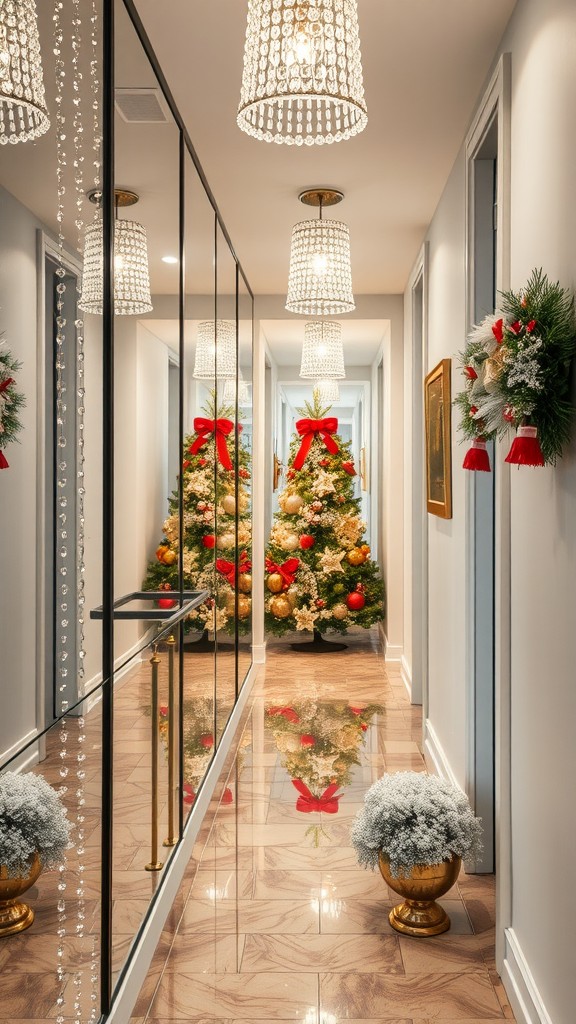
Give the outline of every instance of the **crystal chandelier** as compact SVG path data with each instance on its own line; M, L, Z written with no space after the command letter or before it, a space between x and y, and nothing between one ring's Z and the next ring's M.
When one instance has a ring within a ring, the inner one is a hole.
M146 232L141 224L132 220L116 219L114 229L114 314L119 315L139 315L153 310L151 301ZM101 314L103 309L103 232L102 219L98 216L94 222L87 227L85 234L82 283L82 293L78 304L79 308L88 313ZM138 201L137 194L124 190L115 190L116 207L132 205ZM89 193L89 199L100 206L101 192Z
M15 143L34 139L45 133L51 124L46 107L35 0L4 0L0 4L0 144Z
M337 380L318 380L314 386L313 391L314 398L317 398L320 405L330 405L339 401L340 397L339 388Z
M222 379L235 381L236 375L236 326L234 322L225 320L200 322L198 326L194 368L193 375L195 379L205 380Z
M293 227L291 245L288 291L286 309L292 312L313 316L336 315L352 311L355 307L352 284L349 229L343 222L332 220L323 220L323 207L341 201L343 193L330 189L314 189L303 192L299 198L304 204L319 206L319 219L299 222Z
M236 401L236 392L239 406L248 406L251 404L249 386L243 377L241 372L239 372L238 380L236 389L236 381L232 378L226 379L224 384L223 399L224 402L234 404Z
M345 378L344 355L341 335L342 331L341 324L333 321L314 321L306 324L304 329L305 333L301 359L300 378L311 379L319 378L335 380Z
M238 126L248 134L262 141L301 145L308 145L338 142L356 135L366 127L367 115L364 94L356 0L249 0L241 95L237 118Z

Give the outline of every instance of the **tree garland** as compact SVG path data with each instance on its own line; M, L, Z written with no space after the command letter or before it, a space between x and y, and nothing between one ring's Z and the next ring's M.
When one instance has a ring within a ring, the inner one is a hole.
M2 449L17 440L17 435L22 429L22 425L18 412L25 406L26 402L24 395L16 389L16 381L14 376L20 369L22 364L12 358L11 352L7 348L0 347L0 469L10 468Z
M466 385L454 401L461 411L460 430L474 442L464 458L464 469L491 471L485 442L506 436L511 426L517 430L517 435L506 458L507 463L536 466L555 465L570 437L573 408L569 396L570 364L576 350L576 324L572 294L557 283L551 284L541 270L533 271L524 290L503 292L499 309L473 328L461 358Z

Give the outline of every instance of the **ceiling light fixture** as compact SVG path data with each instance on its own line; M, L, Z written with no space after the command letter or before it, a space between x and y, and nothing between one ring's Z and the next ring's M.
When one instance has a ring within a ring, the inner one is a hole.
M46 106L35 0L4 0L0 5L0 144L16 143L35 139L45 133L51 125Z
M223 401L226 403L236 404L236 390L237 392L238 406L251 406L249 386L244 379L241 372L239 372L238 381L233 378L226 379L224 384Z
M114 314L119 315L139 315L153 310L151 301L146 232L144 227L138 222L116 218L114 233ZM88 226L85 233L82 287L79 308L88 313L101 314L103 306L103 232L100 215ZM116 214L119 208L134 205L138 200L138 194L118 188L115 192ZM102 194L99 190L94 190L87 195L91 202L101 206Z
M334 380L345 378L345 371L341 324L334 321L313 321L305 324L305 333L301 360L300 377L304 379L328 378Z
M286 309L293 312L310 316L338 315L355 309L352 285L349 229L343 222L332 220L323 220L323 208L340 202L344 197L342 192L334 189L317 189L304 190L298 198L305 204L319 207L319 219L299 222L294 226L292 233L288 290Z
M313 391L314 398L317 398L320 405L331 405L339 401L340 397L338 382L334 380L318 380L314 386Z
M308 145L338 142L356 135L366 127L367 121L359 39L357 0L249 0L241 96L237 119L240 129L259 140L294 145Z
M236 326L234 322L225 320L200 322L198 326L193 378L203 380L213 380L217 378L227 380L236 378Z

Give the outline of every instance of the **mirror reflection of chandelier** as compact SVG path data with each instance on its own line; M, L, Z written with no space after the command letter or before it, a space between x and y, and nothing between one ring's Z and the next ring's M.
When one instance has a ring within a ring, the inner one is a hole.
M366 127L367 121L359 39L357 0L249 0L241 96L236 122L242 130L259 140L300 146L338 142L356 135Z
M114 228L114 315L138 315L152 311L150 288L146 231L142 224L131 220L116 218ZM78 304L80 309L88 313L101 314L103 307L103 227L101 217L97 216L93 223L88 226L85 233L81 298ZM116 208L133 205L139 200L135 192L117 189L115 193ZM88 194L89 199L97 205L101 204L101 192L95 191Z
M236 379L236 325L233 321L219 320L214 321L206 321L199 323L198 327L193 378L202 380Z
M339 387L336 380L325 379L316 381L313 390L314 396L317 397L320 405L331 405L340 401L340 396Z
M355 310L352 283L349 228L343 222L323 219L323 208L340 202L344 195L336 189L307 189L298 197L302 203L319 207L319 219L299 222L293 227L291 246L288 290L286 309L293 312L310 316L337 315Z
M237 386L237 400L239 406L248 406L251 404L249 387L240 370L238 376L238 381L232 378L226 379L224 384L223 399L224 403L236 404L236 384Z
M301 360L300 377L304 379L326 379L335 380L345 378L345 371L341 324L334 321L313 321L305 324L304 330L305 334Z
M0 144L15 143L36 139L48 130L50 122L46 106L35 0L4 0L0 5Z

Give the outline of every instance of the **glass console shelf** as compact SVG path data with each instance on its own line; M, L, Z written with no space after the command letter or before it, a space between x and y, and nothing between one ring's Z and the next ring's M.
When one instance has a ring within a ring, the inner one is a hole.
M168 625L174 625L210 597L210 592L206 590L196 591L170 592L166 591L136 591L122 596L114 601L113 608L113 619L118 620L150 620L164 623ZM150 607L150 603L155 601L171 599L172 593L175 607L167 608ZM90 610L90 619L103 619L104 615L103 605ZM179 604L180 596L183 603Z

